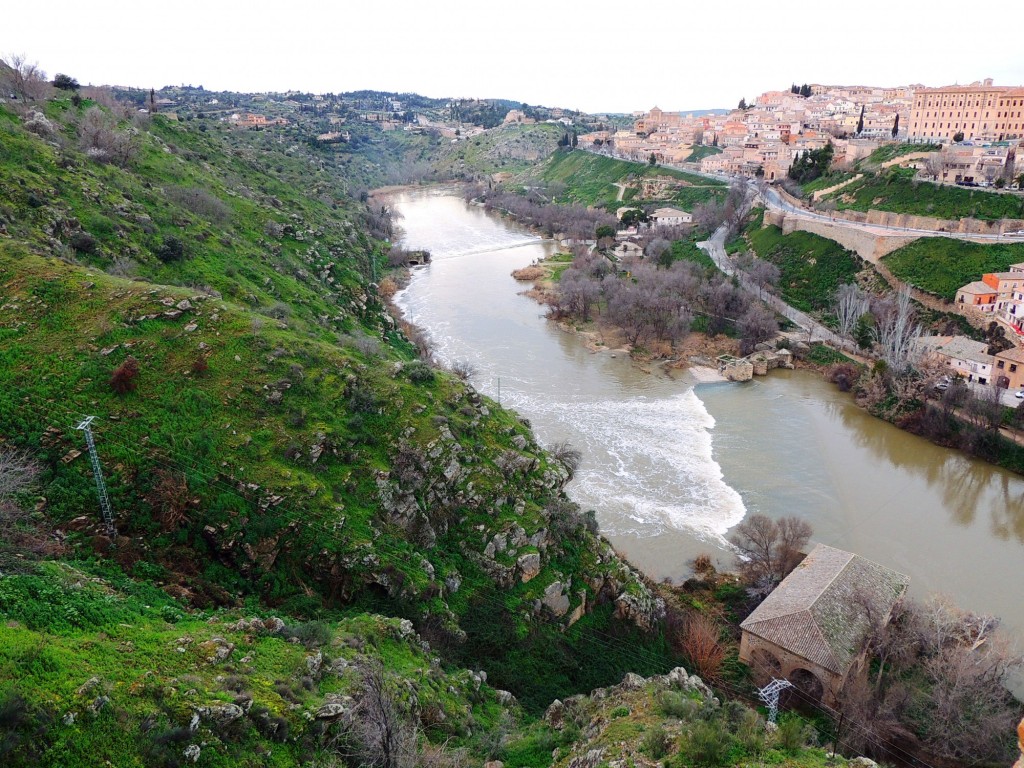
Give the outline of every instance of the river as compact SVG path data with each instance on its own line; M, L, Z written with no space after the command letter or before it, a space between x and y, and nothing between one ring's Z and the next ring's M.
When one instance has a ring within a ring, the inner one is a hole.
M654 579L680 579L689 574L688 561L704 551L726 569L733 561L725 536L747 514L798 515L814 526L813 540L852 551L910 575L915 596L944 592L965 609L999 615L1009 633L1024 638L1024 478L931 444L866 414L815 373L782 370L748 383L702 383L654 365L646 372L621 354L589 352L580 339L545 320L543 308L525 296L510 272L550 253L554 245L507 221L464 202L456 190L441 187L394 193L404 246L431 250L433 263L416 270L396 301L409 320L427 331L441 362L468 361L477 371L472 383L482 392L529 418L542 445L567 440L582 450L585 458L567 493L585 508L596 510L601 529L617 550Z

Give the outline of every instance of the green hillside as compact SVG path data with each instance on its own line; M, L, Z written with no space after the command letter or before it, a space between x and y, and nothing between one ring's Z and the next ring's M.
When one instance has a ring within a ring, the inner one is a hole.
M852 282L863 264L857 255L833 241L811 233L796 231L785 236L778 226L761 227L762 211L747 229L747 236L757 256L775 264L780 270L780 294L785 301L806 312L827 311L831 306L836 291L842 284Z
M834 200L840 210L866 211L872 209L947 219L970 217L985 220L996 220L1002 218L1024 218L1024 197L1013 195L947 185L938 185L915 180L916 171L912 169L893 168L883 174L867 174L861 179L839 190L826 198Z
M640 178L663 178L682 183L673 189L680 203L688 206L711 198L718 187L725 191L722 182L659 166L626 161L582 151L556 151L539 170L538 178L545 183L564 186L564 191L559 198L559 202L614 208L619 191L615 184L632 182Z
M527 423L425 359L387 310L390 221L377 203L364 204L357 183L385 172L375 155L338 157L302 137L302 125L248 132L208 117L141 116L116 104L60 98L0 109L0 456L39 476L14 492L0 486L0 766L25 766L464 766L500 758L510 768L565 764L597 734L633 754L651 720L607 729L603 703L570 727L540 717L553 701L619 683L627 673L663 674L680 664L679 626L690 604L672 607L597 534L595 520L564 496L574 459L539 446ZM746 742L710 692L680 673L631 690L626 712L647 708L664 692L696 702L664 710L665 754L688 765L697 710L732 744L728 760L741 765L766 754L778 765L819 765L822 754L802 748L806 738ZM78 421L95 415L93 430L112 505L116 537L101 521L93 476ZM730 680L744 682L730 658Z
M955 297L956 290L967 283L980 280L983 273L1006 271L1011 264L1024 262L1024 244L1003 243L990 245L946 238L921 238L885 256L883 261L896 277L917 287L951 300Z

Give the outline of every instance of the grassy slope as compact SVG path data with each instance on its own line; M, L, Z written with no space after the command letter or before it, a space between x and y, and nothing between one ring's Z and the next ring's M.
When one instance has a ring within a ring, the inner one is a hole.
M679 171L650 165L620 160L577 150L569 152L562 151L554 153L540 171L540 177L547 183L561 183L566 185L565 197L559 202L568 202L594 206L614 207L618 191L613 183L623 183L639 177L664 177L706 188L689 190L684 187L678 192L682 198L679 203L707 200L711 195L710 187L716 188L725 186L719 182Z
M1010 194L1002 194L953 186L941 186L913 180L914 169L893 169L882 175L867 174L864 178L836 192L827 199L836 199L838 208L862 211L874 209L947 219L970 217L986 220L1005 218L1024 218L1024 198Z
M640 589L636 580L605 546L571 520L553 520L546 507L557 494L562 474L514 415L481 401L457 379L410 363L410 346L394 333L368 278L377 270L378 252L364 231L359 210L340 193L345 182L296 146L278 145L261 133L228 134L215 125L154 122L140 137L140 160L127 171L90 162L69 144L58 150L23 131L16 117L0 112L0 201L8 236L0 244L0 435L36 453L45 464L46 519L50 525L72 525L83 548L96 527L93 483L84 457L65 465L58 459L83 444L72 426L86 411L99 417L96 433L122 535L116 555L129 573L144 563L196 605L229 603L249 593L295 615L315 615L323 606L360 605L423 619L457 645L459 619L475 612L482 601L500 601L518 638L572 652L559 621L531 620L533 601L555 580L575 582L593 606L603 574L615 575L617 584ZM518 527L540 539L542 571L533 581L498 587L501 570L514 574L516 551L485 558L481 551L493 534ZM225 220L212 223L177 203L164 190L171 186L209 189L230 211ZM166 521L156 492L162 473L187 484L180 525ZM112 370L130 354L141 362L137 391L118 397L108 385ZM152 252L171 233L183 240L189 259L166 266ZM129 254L146 283L104 275L113 257ZM75 255L68 244L77 221L97 239L95 252ZM604 683L628 668L628 657L611 652ZM513 681L562 696L549 677ZM507 645L473 659L484 666L507 652ZM176 318L163 314L184 298L193 305ZM462 587L448 590L443 580L457 573ZM572 534L544 538L555 523ZM387 494L397 500L394 513L382 508ZM55 260L54 251L92 266ZM616 624L604 613L592 629ZM265 234L271 219L282 227L280 234ZM511 456L521 469L498 466ZM201 356L208 370L192 370Z
M532 167L552 153L565 133L564 126L551 124L517 125L513 124L494 128L474 137L459 141L453 144L441 142L436 150L432 164L434 171L442 178L469 178L501 172L520 173Z
M775 226L759 227L760 215L747 230L749 241L759 257L770 261L779 267L781 295L787 302L804 311L813 312L827 310L831 303L835 292L841 284L851 282L863 265L858 257L835 242L811 233L799 232L783 235L781 229Z
M52 564L32 574L8 575L0 584L0 612L7 618L0 631L0 707L23 718L18 724L7 718L0 733L0 757L7 766L29 765L68 768L95 765L138 766L175 765L188 744L202 745L201 766L287 766L328 754L341 726L330 726L312 717L330 696L356 695L361 681L355 664L372 659L384 662L388 679L415 691L415 710L433 723L426 735L432 741L478 749L470 728L484 730L496 723L502 711L491 688L481 688L466 671L445 672L402 628L399 620L364 614L311 623L287 622L283 632L238 625L255 614L233 611L192 614L155 587L128 580L111 569L93 564ZM201 715L194 733L188 730L195 710L234 704L244 707L246 713L228 725ZM215 656L220 648L228 652L222 660Z
M723 151L719 147L707 145L694 147L690 155L686 158L685 162L698 162L706 157L713 156L721 153Z
M1005 271L1009 265L1024 261L1024 244L999 244L991 245L941 238L923 238L893 252L882 259L896 277L922 289L952 300L958 288L972 281L980 280L983 273Z

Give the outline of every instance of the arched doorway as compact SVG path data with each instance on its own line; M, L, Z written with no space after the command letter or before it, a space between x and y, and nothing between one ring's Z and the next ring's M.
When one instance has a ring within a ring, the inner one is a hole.
M795 708L804 708L811 707L821 702L824 694L824 687L819 678L811 671L801 668L792 670L787 679L793 684L793 689L786 689L782 702L786 707Z

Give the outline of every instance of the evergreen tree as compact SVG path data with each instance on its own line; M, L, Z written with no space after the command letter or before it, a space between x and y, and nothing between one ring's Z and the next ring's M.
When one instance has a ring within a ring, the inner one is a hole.
M571 143L571 147L575 149L578 145L578 133L574 130L572 134Z
M806 97L810 97L812 94L811 89L809 85L805 83L801 87L800 91L800 95Z
M746 104L745 97L741 98L738 105L738 109L743 110L745 110L744 111L748 109L748 105Z
M858 122L857 129L857 134L859 135L863 132L864 128L864 122L865 106L862 105L862 108Z
M891 133L893 139L896 139L898 134L899 128L899 114L897 114L895 119Z
M649 157L648 161L650 166L655 166L657 163L657 159L655 153L652 152Z
M794 84L791 85L791 93L795 94L796 95L800 95L801 93L801 88L794 83Z

